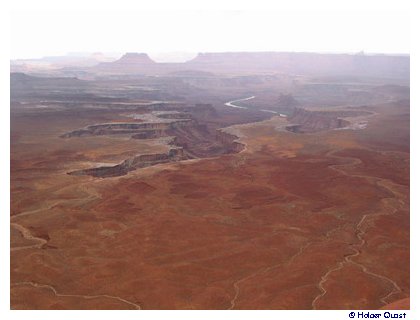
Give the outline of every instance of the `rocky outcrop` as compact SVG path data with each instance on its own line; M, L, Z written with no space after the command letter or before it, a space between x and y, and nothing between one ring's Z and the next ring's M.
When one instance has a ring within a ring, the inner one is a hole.
M309 111L302 108L295 108L293 113L288 117L288 121L293 123L285 128L290 131L295 133L314 132L323 130L327 130L341 128L348 126L350 122L343 119L339 118L333 113L314 111Z
M102 178L120 176L125 175L129 172L137 169L152 166L158 164L165 163L173 161L178 161L186 159L183 152L182 148L174 148L170 149L168 153L150 154L142 154L126 160L114 166L104 166L74 171L67 174L72 175L88 175Z
M229 151L228 153L238 153L245 149L245 145L237 141L238 137L234 135L228 133L221 130L217 130L216 139L222 144L226 146Z
M287 127L286 125L286 130L294 133L300 133L302 132L300 128L301 128L301 125L288 125Z
M158 118L167 119L188 119L192 118L192 115L188 113L182 112L178 112L174 113L162 113L157 115Z
M332 117L351 117L368 116L373 114L373 113L369 111L357 110L353 110L349 109L351 110L342 110L322 111L316 111L318 114L327 116Z
M124 134L128 134L137 133L142 134L148 131L155 131L153 132L162 131L168 129L173 125L173 123L178 123L179 126L191 120L183 119L178 121L166 123L167 122L158 122L136 123L108 123L91 125L85 128L76 130L62 135L61 137L65 138L86 136L91 135L103 135Z
M146 130L139 133L137 133L131 136L131 138L136 139L154 139L166 136L165 130Z
M225 154L240 152L245 146L237 141L237 137L221 130L216 127L202 123L197 119L212 119L218 115L212 105L202 104L190 109L190 113L183 111L161 111L144 114L130 114L129 117L146 122L123 122L95 124L65 134L60 137L67 138L100 135L130 134L132 139L141 139L172 138L168 144L171 148L168 153L146 155L144 154L128 159L114 166L103 166L70 172L71 175L90 175L96 177L109 177L126 175L129 171L162 163L194 158L202 158L218 156Z
M190 158L201 158L217 156L225 154L238 152L242 150L236 141L237 137L223 132L220 130L209 127L207 125L196 122L192 122L186 126L181 126L177 123L171 126L171 129L167 131L167 135L176 137L173 143L177 146L183 148Z

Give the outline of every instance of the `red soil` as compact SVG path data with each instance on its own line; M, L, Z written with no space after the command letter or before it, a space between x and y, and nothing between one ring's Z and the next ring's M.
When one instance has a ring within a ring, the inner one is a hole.
M245 152L214 158L166 164L130 172L127 176L103 179L65 175L68 168L80 168L94 142L87 139L85 144L63 146L56 137L66 129L62 122L42 133L35 133L46 124L43 119L31 120L31 130L24 126L26 119L15 119L13 127L20 135L18 144L12 141L12 221L29 230L30 237L14 230L11 241L13 248L21 248L11 252L11 306L16 309L270 309L377 309L409 296L409 229L408 142L381 128L384 141L371 148L376 138L374 131L329 131L306 135L274 130L286 120L274 118L269 121L243 127ZM94 151L97 161L108 155L106 141ZM408 130L407 121L399 119L393 124L401 130ZM377 123L393 120L392 113L377 116ZM398 153L387 152L398 144Z

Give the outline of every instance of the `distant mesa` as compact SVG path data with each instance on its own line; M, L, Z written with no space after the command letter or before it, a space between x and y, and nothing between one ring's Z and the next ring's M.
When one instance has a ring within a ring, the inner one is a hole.
M332 54L297 52L222 52L220 53L199 53L197 57L185 63L203 70L214 70L228 72L236 71L270 72L274 71L293 74L320 75L358 75L362 74L366 76L382 76L407 77L409 70L410 60L409 56L373 55Z
M119 60L118 60L113 63L120 64L155 64L155 60L154 62L146 53L139 53L132 52L124 54Z
M45 56L41 58L37 59L23 59L11 60L12 71L18 71L16 67L25 66L33 67L36 69L54 68L73 67L87 67L96 65L99 62L110 62L116 59L107 56L100 52L96 52L92 54L79 54L81 55L73 54L69 54L61 56Z
M187 72L184 76L191 77L195 76L202 77L210 76L202 72L207 72L215 74L254 74L270 74L277 73L295 75L342 76L385 77L389 78L408 79L410 72L410 57L398 55L379 55L331 54L292 52L239 52L199 53L194 59L184 62L156 62L145 53L128 52L116 61L106 57L99 53L83 57L66 56L60 57L51 57L35 60L12 61L12 71L27 72L33 72L40 69L56 69L67 67L78 68L87 73L101 73L118 75L125 74L160 75L178 72ZM191 74L191 72L201 72L201 74Z
M108 62L100 63L92 68L92 71L99 72L103 72L115 74L141 74L149 72L155 72L156 68L159 64L154 61L145 53L134 53L132 52L124 54L121 58L117 60L112 62Z

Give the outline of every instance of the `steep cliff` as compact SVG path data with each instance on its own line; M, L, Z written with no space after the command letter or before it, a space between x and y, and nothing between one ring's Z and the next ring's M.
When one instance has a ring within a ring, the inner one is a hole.
M70 138L87 136L129 134L132 139L143 139L172 138L168 144L171 148L168 153L154 154L142 154L124 161L114 166L103 166L70 172L71 175L89 175L97 177L108 177L125 175L130 171L135 169L173 161L178 161L186 159L212 157L230 153L240 152L243 148L242 144L236 141L237 137L222 131L212 121L218 116L216 111L211 105L201 104L187 110L182 109L170 111L153 111L149 113L127 115L142 122L121 122L94 124L81 129L75 130L62 135L61 138Z
M120 163L114 166L104 166L74 171L67 174L71 175L88 175L102 178L120 176L125 175L129 172L137 169L151 166L162 163L165 163L173 161L178 161L186 159L183 152L182 148L174 148L170 149L168 153L150 154L144 154L136 156L132 158L127 159Z
M120 134L143 133L149 131L160 131L168 129L171 125L171 123L161 122L148 122L146 123L109 123L90 125L85 128L76 130L62 135L61 137L65 138L85 136L92 135L107 135ZM191 121L182 119L176 122L180 122Z
M295 108L293 113L288 117L288 121L292 124L286 128L289 129L287 130L297 133L311 132L341 128L348 126L350 122L343 119L339 118L333 113L329 114L328 112L313 111L309 111L302 108Z

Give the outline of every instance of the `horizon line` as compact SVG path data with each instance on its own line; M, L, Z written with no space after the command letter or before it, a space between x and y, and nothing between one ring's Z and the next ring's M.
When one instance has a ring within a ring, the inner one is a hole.
M112 57L119 59L125 55L130 53L147 54L149 57L158 54L195 54L197 57L199 54L220 53L269 53L290 53L305 54L303 53L312 54L325 54L338 55L342 54L353 55L360 55L373 56L377 55L396 56L410 56L410 52L370 52L362 50L358 51L310 51L266 50L257 51L253 50L247 51L242 50L224 51L187 51L176 50L172 51L160 51L156 52L150 51L125 51L125 53L101 51L69 51L63 54L48 54L41 56L34 57L16 58L10 57L8 61L29 60L38 60L55 57L70 57L79 58L88 57L94 54L102 54L106 57Z

